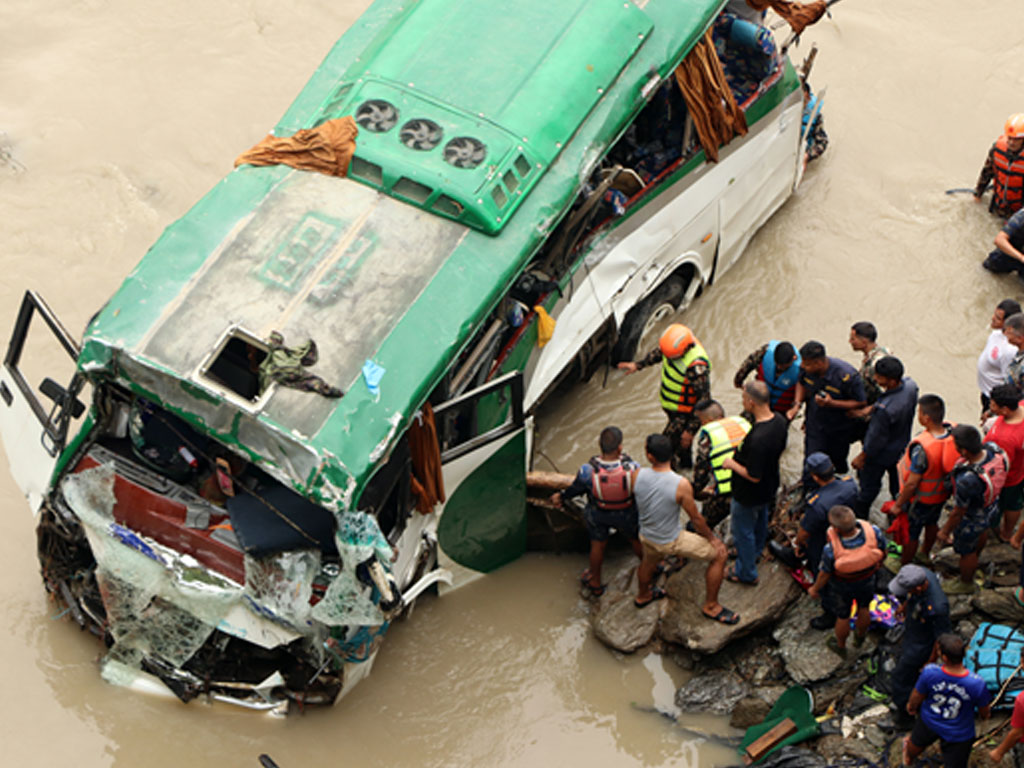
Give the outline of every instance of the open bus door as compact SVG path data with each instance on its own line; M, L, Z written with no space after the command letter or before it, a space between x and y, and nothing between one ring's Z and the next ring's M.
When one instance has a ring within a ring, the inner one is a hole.
M515 371L451 399L433 408L442 449L441 457L446 496L438 526L439 563L454 574L454 588L520 557L526 548L526 470L527 450L523 403L523 382L521 372Z
M86 407L77 396L84 384L84 378L76 372L75 364L79 353L78 345L38 294L27 290L22 302L0 372L0 433L14 480L28 499L33 512L37 511L47 490L55 464L65 444L72 421L82 415ZM41 369L59 374L68 384L63 386L50 376L37 373Z

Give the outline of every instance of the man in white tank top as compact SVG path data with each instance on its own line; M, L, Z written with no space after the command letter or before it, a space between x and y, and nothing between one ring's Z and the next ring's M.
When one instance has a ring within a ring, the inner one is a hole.
M727 551L723 542L715 536L696 507L692 487L688 480L671 470L672 442L663 434L654 434L647 437L646 456L652 467L634 470L633 485L639 520L639 536L643 549L643 557L638 572L638 593L635 601L636 607L643 607L666 596L665 590L652 586L657 565L663 558L673 555L710 561L706 573L706 598L702 610L706 617L727 624L736 624L741 617L718 602L718 595L724 575ZM697 533L684 530L679 513L680 505L686 511Z

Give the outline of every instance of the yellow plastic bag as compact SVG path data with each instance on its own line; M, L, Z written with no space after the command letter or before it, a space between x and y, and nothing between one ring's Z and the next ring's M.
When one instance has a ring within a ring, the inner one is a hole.
M537 314L538 339L537 340L538 347L542 348L552 338L556 324L556 322L541 305L537 305L532 308Z

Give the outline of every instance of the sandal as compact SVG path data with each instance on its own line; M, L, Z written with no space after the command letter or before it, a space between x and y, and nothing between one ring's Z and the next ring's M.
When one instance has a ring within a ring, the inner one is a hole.
M726 570L725 577L726 580L732 583L740 584L746 586L758 586L759 582L758 577L751 581L747 581L739 578L735 572L735 567L731 567Z
M1024 587L1016 587L1013 593L1013 596L1020 606L1024 607Z
M672 574L682 569L687 564L687 560L671 554L669 557L659 562L655 570L655 579L665 574Z
M638 608L642 608L647 606L654 602L666 598L667 594L664 590L658 587L653 587L651 591L651 596L648 600L642 601L638 599L634 599L634 605Z
M580 575L580 581L582 588L588 590L589 594L594 597L599 597L603 595L608 584L602 584L595 586L591 584L591 572L589 568L583 571Z
M838 641L835 635L831 635L826 639L826 644L828 648L845 660L848 656L848 649L845 647L841 647L838 645Z
M702 609L702 613L709 619L728 625L734 625L738 623L740 619L739 615L723 606L718 614L714 615L710 614Z

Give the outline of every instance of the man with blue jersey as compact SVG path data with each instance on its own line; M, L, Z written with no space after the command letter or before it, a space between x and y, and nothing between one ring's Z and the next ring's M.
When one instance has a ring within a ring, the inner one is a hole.
M938 638L940 664L928 664L922 671L907 705L907 712L917 717L912 732L904 741L904 763L910 766L924 749L939 740L944 768L966 768L975 736L975 711L984 719L989 718L991 697L983 680L963 666L965 643L959 636L947 632Z

